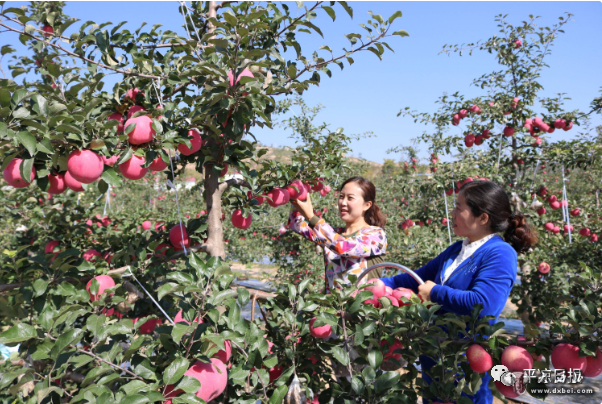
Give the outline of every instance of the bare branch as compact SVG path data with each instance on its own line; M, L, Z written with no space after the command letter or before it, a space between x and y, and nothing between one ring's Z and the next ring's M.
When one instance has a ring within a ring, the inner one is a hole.
M226 189L230 187L235 185L239 185L250 189L252 187L244 180L233 178L219 184L218 189L218 193L219 191L222 195L226 190Z
M218 10L226 5L230 3L235 3L238 1L234 0L225 0L221 2L216 6L216 10Z

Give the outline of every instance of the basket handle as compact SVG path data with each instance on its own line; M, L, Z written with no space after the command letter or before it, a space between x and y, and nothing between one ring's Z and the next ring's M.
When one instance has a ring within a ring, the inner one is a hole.
M425 282L412 270L400 264L388 262L389 263L382 263L376 264L368 268L362 272L359 276L355 285L359 285L359 282L371 271L378 268L385 267L392 267L402 271L409 274L419 285L423 285Z

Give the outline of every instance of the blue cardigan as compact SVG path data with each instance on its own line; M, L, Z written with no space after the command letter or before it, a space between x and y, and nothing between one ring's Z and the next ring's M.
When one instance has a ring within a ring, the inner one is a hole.
M492 315L497 318L488 322L493 325L504 308L517 275L517 255L515 250L497 234L480 247L474 254L459 265L450 276L444 285L441 284L446 268L450 266L461 251L462 241L457 242L448 247L445 251L422 267L415 271L425 282L429 280L436 283L431 292L431 301L440 304L442 312L448 311L460 315L470 315L473 308L477 303L483 303L483 309L480 316ZM418 284L409 274L403 273L397 276L381 279L384 283L394 289L400 287L408 288L418 294Z
M436 283L431 292L431 300L442 306L438 313L447 311L462 315L470 315L473 308L477 303L483 303L483 308L479 317L491 315L496 317L488 323L494 324L504 308L517 275L517 255L514 249L497 234L480 247L474 254L459 265L450 276L445 285L441 285L445 271L453 262L460 252L462 247L462 240L454 243L438 256L424 266L415 271L424 282L430 280ZM482 377L482 383L480 389L472 396L468 396L463 391L462 396L468 397L476 404L493 404L493 396L491 390L488 386L491 376L486 372ZM382 279L384 283L392 288L402 287L409 288L418 294L418 283L409 275L404 273L393 277ZM424 371L435 365L434 360L422 354L419 359L422 366L422 378L429 384L433 381ZM427 404L427 400L423 398L423 404Z

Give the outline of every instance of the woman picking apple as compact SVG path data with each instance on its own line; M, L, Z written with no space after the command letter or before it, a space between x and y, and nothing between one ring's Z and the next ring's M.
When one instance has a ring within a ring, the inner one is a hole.
M346 225L342 228L333 228L322 218L315 215L309 193L305 201L299 200L291 200L291 204L296 208L289 216L289 227L307 239L323 247L324 251L326 289L326 293L330 293L335 285L335 279L340 283L349 283L348 278L349 274L359 275L370 266L384 262L383 257L386 251L387 243L386 233L383 229L386 223L386 219L375 202L376 192L374 185L369 181L361 177L353 177L348 179L342 184L338 198L338 205L339 215ZM376 270L364 279L383 276L380 271Z
M402 287L411 289L420 295L423 301L431 301L441 305L441 312L452 312L459 315L470 315L472 308L480 302L483 306L480 316L494 315L495 319L488 321L492 326L497 320L505 305L517 275L517 255L528 251L537 241L537 235L521 213L513 214L508 196L502 187L490 181L475 181L466 183L461 187L455 207L451 214L454 234L465 239L453 244L437 257L415 272L426 282L421 286L407 273L381 279L384 283L392 288ZM480 390L470 399L479 404L489 404L493 402L492 392L488 386L490 375L485 372ZM420 358L423 379L429 384L432 380L424 371L435 365L434 361L423 354ZM498 234L503 232L503 238Z

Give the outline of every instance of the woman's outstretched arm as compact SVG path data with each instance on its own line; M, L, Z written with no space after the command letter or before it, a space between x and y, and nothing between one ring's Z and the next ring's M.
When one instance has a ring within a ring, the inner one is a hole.
M294 210L289 216L289 227L309 240L319 245L327 247L340 256L349 258L378 256L386 253L387 242L386 233L380 228L363 229L354 236L344 236L337 232L323 219L315 216L308 223L305 219L298 211Z
M469 315L476 304L483 303L483 310L480 316L489 315L495 315L503 309L516 278L517 264L517 258L514 250L509 245L508 248L495 249L488 253L483 259L471 289L466 291L454 289L444 285L435 285L431 291L431 301L440 304L447 310L460 315Z
M411 289L414 293L418 294L418 282L406 272L395 276L381 279L385 284L393 289L401 287ZM425 283L428 280L434 281L439 269L441 262L443 253L442 253L422 267L414 271Z

